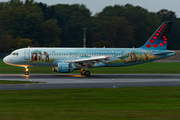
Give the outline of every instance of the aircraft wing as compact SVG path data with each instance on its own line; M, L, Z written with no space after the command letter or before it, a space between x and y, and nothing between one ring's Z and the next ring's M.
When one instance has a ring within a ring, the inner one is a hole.
M84 58L84 59L70 60L65 61L63 62L70 63L75 63L83 65L87 65L88 64L92 66L96 64L95 63L101 64L99 63L101 62L108 61L109 60L109 56L98 56L98 57Z

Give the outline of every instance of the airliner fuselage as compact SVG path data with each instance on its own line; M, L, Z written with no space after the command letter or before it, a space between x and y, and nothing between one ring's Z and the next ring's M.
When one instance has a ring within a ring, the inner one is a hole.
M136 64L138 64L155 60L160 59L174 55L175 55L175 52L167 50L147 50L139 48L131 48L133 49L127 48L25 48L23 49L19 49L12 52L11 54L4 58L4 63L16 66L38 67L56 67L58 62L59 63L63 63L67 61L83 59L87 59L93 58L104 57L108 58L108 61L101 61L95 60L95 62L99 62L100 63L95 63L95 65L90 67L118 67Z

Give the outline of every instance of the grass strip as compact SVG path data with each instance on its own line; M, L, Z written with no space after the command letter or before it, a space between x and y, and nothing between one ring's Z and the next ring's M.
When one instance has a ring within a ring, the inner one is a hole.
M14 81L4 80L0 80L0 84L28 84L35 83L39 83L41 82L33 81Z
M48 120L52 119L71 120L110 120L108 119L117 120L178 120L180 117L180 87L132 87L128 88L98 88L76 89L67 89L45 90L6 90L0 91L0 119L3 120L13 119L14 120Z

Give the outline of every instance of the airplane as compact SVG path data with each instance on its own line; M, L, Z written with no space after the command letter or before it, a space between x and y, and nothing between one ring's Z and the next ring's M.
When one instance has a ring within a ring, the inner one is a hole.
M166 50L167 45L170 32L171 31L172 23L171 21L164 21L159 27L142 47L136 48L80 48L40 48L30 47L26 48L18 49L14 51L3 59L4 63L15 66L25 67L25 75L29 75L29 67L52 67L53 72L66 73L70 73L76 70L81 70L81 75L83 75L90 76L90 72L87 68L106 67L118 67L134 65L149 62L160 59L175 55L177 54L174 51Z

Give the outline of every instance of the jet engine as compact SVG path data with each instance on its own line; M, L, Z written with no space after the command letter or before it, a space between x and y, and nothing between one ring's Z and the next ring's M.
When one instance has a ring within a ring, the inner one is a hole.
M75 67L73 63L58 63L58 67L54 67L52 68L54 72L65 73L69 73L73 72Z

